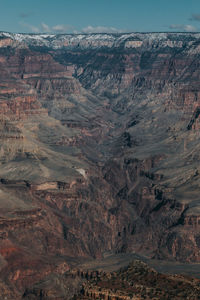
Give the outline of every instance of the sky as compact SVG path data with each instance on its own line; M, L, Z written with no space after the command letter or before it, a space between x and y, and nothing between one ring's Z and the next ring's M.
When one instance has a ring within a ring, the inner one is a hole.
M171 32L175 31L186 32L200 31L200 0L0 0L0 31L27 33L64 33L119 32Z

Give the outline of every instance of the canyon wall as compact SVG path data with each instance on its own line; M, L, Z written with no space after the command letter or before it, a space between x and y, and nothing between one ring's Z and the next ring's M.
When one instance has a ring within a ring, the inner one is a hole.
M200 149L199 138L200 92L199 77L199 34L148 34L100 35L27 35L0 33L0 215L0 277L2 281L0 288L9 300L10 294L20 297L26 289L55 275L61 278L75 262L84 258L100 258L105 252L120 253L130 253L135 252L150 258L196 262L200 262L200 237L199 233L200 219L199 194L200 179L199 172Z

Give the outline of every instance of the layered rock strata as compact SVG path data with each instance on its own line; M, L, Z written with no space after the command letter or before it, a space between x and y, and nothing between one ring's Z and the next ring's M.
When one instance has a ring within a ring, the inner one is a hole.
M21 297L26 290L51 277L63 283L63 274L82 258L100 258L104 252L123 253L136 252L151 258L196 262L200 262L200 240L199 229L200 223L199 194L200 179L199 174L199 109L200 105L199 72L199 34L177 34L173 33L72 35L27 35L0 33L0 255L0 274L2 294L9 299L11 294Z

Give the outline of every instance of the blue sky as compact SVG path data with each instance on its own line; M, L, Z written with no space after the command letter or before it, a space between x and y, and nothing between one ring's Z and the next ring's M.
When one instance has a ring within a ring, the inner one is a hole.
M144 32L153 31L200 31L200 0L109 0L0 0L0 31L19 32L42 32L73 33L83 32L87 33L94 32L115 32L138 31Z

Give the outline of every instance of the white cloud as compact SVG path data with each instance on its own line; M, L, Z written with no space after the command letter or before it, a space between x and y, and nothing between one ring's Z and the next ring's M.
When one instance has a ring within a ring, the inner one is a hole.
M119 33L128 32L130 31L118 29L114 27L98 26L92 26L90 25L81 29L82 30L77 30L77 29L70 25L64 24L57 24L53 26L49 26L49 25L43 22L37 26L34 26L30 24L24 22L20 22L20 25L24 27L34 33L73 33L75 34L84 33L88 34L93 33Z
M82 32L85 33L121 33L125 31L121 30L120 30L113 27L98 26L94 27L89 25L89 26L86 27L82 29Z
M73 27L69 25L62 24L58 24L52 27L52 31L59 33L63 33L68 32L73 30Z
M52 31L50 27L46 24L45 23L41 23L41 26L42 32L48 32L48 33Z
M197 31L197 28L195 26L189 25L185 25L185 28L184 26L185 31L189 32L193 32Z
M35 33L39 33L40 31L39 27L37 27L33 25L23 22L18 23L23 27L27 29L28 30L30 30L30 32Z
M191 25L187 24L189 25L177 24L173 24L168 27L171 29L177 30L179 31L192 32L196 32L197 30L197 28L195 26Z

